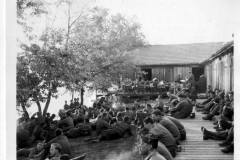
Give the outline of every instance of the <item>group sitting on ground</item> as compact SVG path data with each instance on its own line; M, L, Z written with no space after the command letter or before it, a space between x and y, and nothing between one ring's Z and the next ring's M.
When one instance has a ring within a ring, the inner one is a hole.
M79 103L79 99L76 98L68 104L66 100L63 109L59 110L59 120L55 120L56 115L47 113L44 117L39 113L34 114L30 119L24 114L17 129L17 152L18 156L25 156L34 159L44 159L48 158L52 160L58 159L58 157L65 157L66 160L72 158L71 147L68 139L86 136L91 136L84 140L96 143L100 141L111 140L133 136L139 136L142 147L140 151L143 156L149 155L162 157L168 160L172 160L181 149L180 145L181 141L186 139L186 132L183 126L178 119L191 117L193 113L193 107L196 103L196 99L190 89L184 89L175 95L168 92L169 102L164 104L159 96L154 106L150 104L142 105L138 103L124 107L113 108L104 96L94 103L92 107L87 107ZM229 142L233 136L232 110L228 107L232 102L232 96L228 96L227 102L224 103L226 107L219 107L219 116L213 115L217 118L215 124L223 130L217 137L225 138L229 145L233 144L233 140ZM217 97L223 94L217 93L218 96L209 91L209 99L202 103L197 105L198 108L202 108L205 113L212 114L216 103L221 104L217 101ZM202 127L205 139L212 138L214 134ZM213 107L209 107L208 103L214 103ZM33 146L37 146L30 149L25 149Z
M222 140L224 141L218 145L225 148L221 149L221 151L225 153L233 153L234 149L234 141L233 137L234 125L233 120L234 116L233 93L232 91L225 93L224 90L220 90L216 89L213 91L209 86L207 93L208 97L207 100L203 101L203 102L196 105L197 109L201 111L202 111L203 114L207 114L201 119L206 120L208 120L213 121L215 132L210 131L205 128L206 127L201 127L201 129L203 133L203 138L204 140L211 139L218 140Z
M113 108L104 97L94 103L92 108L80 104L78 99L76 97L69 105L66 101L63 109L59 110L58 116L61 119L55 120L56 115L47 113L45 117L38 113L34 114L31 118L26 118L24 114L17 129L17 149L18 147L17 155L39 160L48 158L53 160L51 150L56 150L56 156L63 155L66 157L67 154L69 159L72 157L71 146L68 139L71 138L75 138L83 136L89 136L92 138L86 138L85 141L96 142L116 139L128 137L140 132L143 129L147 129L150 139L155 136L155 142L157 140L162 145L157 145L161 148L165 148L168 153L164 153L167 155L166 159L173 159L170 157L175 157L178 145L180 141L186 139L186 133L183 125L175 118L167 115L163 110L163 103L158 98L156 105L147 104L146 106L135 103L124 108ZM180 110L176 108L176 112L180 112ZM146 144L150 145L149 139ZM180 103L183 99L179 99ZM34 148L27 149L32 146Z

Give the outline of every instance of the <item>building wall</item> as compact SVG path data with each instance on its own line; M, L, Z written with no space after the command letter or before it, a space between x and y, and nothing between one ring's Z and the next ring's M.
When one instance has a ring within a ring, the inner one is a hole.
M233 76L233 54L234 53L230 52L226 54L226 55L218 57L211 62L206 65L205 66L205 75L207 78L207 85L211 85L213 88L224 89L225 91L229 91L233 89L233 83L234 85Z
M152 70L152 77L155 78L155 77L159 79L160 80L165 80L171 82L177 80L179 74L182 80L183 79L187 76L188 72L192 70L192 67L186 66L160 66L158 67L153 67Z

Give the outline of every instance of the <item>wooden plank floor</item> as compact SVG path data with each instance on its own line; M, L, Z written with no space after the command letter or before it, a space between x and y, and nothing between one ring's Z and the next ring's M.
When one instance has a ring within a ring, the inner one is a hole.
M222 142L221 141L209 140L203 140L203 138L201 130L201 126L203 126L207 129L213 131L214 131L212 122L210 121L202 120L202 116L205 116L198 112L196 114L196 118L194 119L188 119L180 120L183 124L185 126L187 135L187 139L186 141L181 143L182 149L183 147L182 152L179 152L175 159L178 160L232 160L233 158L233 154L225 154L221 152L221 146L220 148L218 144Z

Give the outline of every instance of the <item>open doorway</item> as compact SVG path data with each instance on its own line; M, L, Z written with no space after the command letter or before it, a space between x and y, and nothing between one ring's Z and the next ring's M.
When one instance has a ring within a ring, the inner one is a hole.
M145 81L148 80L152 80L152 69L141 69L144 73L143 74L143 78Z
M193 69L192 67L192 72L195 78L195 81L198 81L200 76L204 74L204 68L202 67L194 67Z

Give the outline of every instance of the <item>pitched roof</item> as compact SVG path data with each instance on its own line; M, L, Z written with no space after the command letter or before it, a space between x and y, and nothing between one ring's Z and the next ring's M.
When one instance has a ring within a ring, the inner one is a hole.
M225 51L231 48L233 48L234 44L234 43L235 42L231 41L226 43L222 46L224 47L222 47L214 54L207 60L210 61L224 54L224 52L227 52Z
M136 65L160 65L189 64L199 64L209 58L215 53L222 47L224 46L224 42L214 42L210 43L204 43L182 44L160 45L151 45L147 46L137 49L132 53L133 61Z

